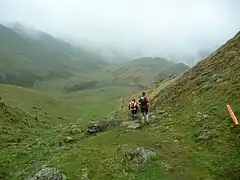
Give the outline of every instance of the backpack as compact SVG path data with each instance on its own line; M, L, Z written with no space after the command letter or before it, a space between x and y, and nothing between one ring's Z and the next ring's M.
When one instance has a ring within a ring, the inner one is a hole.
M145 97L141 97L140 100L141 106L146 106L148 102L147 103L147 98Z
M131 109L135 109L136 105L136 103L135 102L131 102L130 107Z

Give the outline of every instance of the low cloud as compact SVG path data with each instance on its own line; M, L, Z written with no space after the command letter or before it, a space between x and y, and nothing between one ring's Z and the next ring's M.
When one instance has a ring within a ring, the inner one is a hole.
M0 13L0 22L19 22L28 26L32 26L57 36L66 37L73 39L80 42L86 42L97 47L108 48L115 48L129 54L154 56L161 55L169 55L181 53L195 53L203 49L213 49L222 44L240 30L240 0L203 0L199 1L187 0L171 0L167 1L163 0L104 0L100 1L94 0L43 0L39 1L35 0L23 0L19 1L13 0L1 0Z

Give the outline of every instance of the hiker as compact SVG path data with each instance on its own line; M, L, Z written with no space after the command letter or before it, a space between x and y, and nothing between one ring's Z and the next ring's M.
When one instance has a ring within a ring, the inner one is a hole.
M137 116L138 106L135 99L134 99L129 103L128 107L130 111L131 109L132 116L133 121Z
M149 105L149 101L147 97L145 92L142 92L142 95L139 100L140 108L142 115L142 120L143 124L144 122L149 123L148 116Z

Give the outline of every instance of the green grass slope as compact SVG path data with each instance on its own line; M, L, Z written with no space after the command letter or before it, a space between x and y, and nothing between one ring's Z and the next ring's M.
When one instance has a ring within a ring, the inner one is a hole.
M129 88L121 89L117 87L109 87L102 90L94 90L84 91L72 93L60 93L48 94L26 88L10 85L0 85L0 93L3 100L10 105L16 107L25 111L29 113L50 124L66 124L80 120L81 124L85 124L94 119L99 119L104 117L117 108L120 104L119 99L123 96L131 94L135 89Z
M38 124L38 121L31 116L30 115L30 114L24 112L19 109L13 107L9 105L2 101L0 101L0 120L1 124L0 129L1 134L0 141L0 149L14 145L20 142L25 136L29 135L31 131L34 131L34 127L35 129Z
M240 118L240 70L240 36L239 32L234 38L230 40L216 51L181 76L177 78L169 85L155 93L153 100L156 109L163 109L171 114L172 117L160 123L166 128L167 127L166 133L161 134L162 137L172 141L176 139L180 142L168 150L173 151L177 147L176 155L174 160L168 160L168 162L173 168L173 174L180 179L188 178L195 179L239 179L240 157L239 147L240 143L240 131L239 126L235 126L230 117L226 108L226 104L230 104L236 116ZM183 154L187 157L182 158ZM183 175L180 171L184 171Z
M51 164L55 165L59 160L58 168L65 169L70 173L76 170L74 165L82 156L81 154L87 153L91 157L91 147L86 149L79 146L80 138L84 132L86 124L93 120L103 120L111 111L116 109L120 105L119 98L132 92L132 90L126 91L113 87L101 91L97 90L63 94L55 94L50 96L30 89L9 85L0 85L0 91L1 97L5 103L0 107L1 127L0 131L1 137L0 162L0 177L4 179L24 179L31 175L40 168L43 164ZM80 157L69 161L70 166L65 164L65 158L70 158L75 157L76 153L80 153ZM67 135L75 139L70 143L66 142ZM68 177L73 177L75 174L69 174ZM71 152L75 149L77 152Z
M43 120L47 123L53 123L51 124L62 123L67 123L75 120L80 117L79 109L76 107L71 106L61 101L40 92L29 89L16 86L8 85L0 85L0 94L4 101L13 106L23 110L33 115L38 117L39 119Z

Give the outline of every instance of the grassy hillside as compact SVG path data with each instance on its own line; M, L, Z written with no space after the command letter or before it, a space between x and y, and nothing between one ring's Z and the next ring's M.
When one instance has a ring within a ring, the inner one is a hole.
M118 107L120 106L120 98L127 95L131 94L134 90L133 88L127 88L121 89L117 87L109 87L102 90L94 90L84 91L72 93L56 93L47 95L44 93L16 86L8 85L0 85L0 93L3 100L8 104L23 110L33 115L38 117L39 119L43 119L47 122L53 124L64 124L77 121L81 119L81 123L85 124L91 120L96 119L103 118Z
M1 134L0 141L0 149L11 146L15 145L21 141L25 136L30 134L30 132L33 132L35 127L37 127L39 123L38 123L37 119L35 119L28 114L20 110L10 106L4 102L0 100L0 110L1 108L0 115L0 119L1 125L0 130Z
M174 161L168 160L172 167L176 176L183 179L187 177L197 177L200 179L238 179L240 176L239 171L240 158L238 148L240 144L239 138L240 132L239 126L235 127L225 106L229 103L232 107L236 116L240 118L240 111L239 107L240 101L240 35L238 34L204 60L199 63L181 76L177 78L169 85L155 93L153 101L156 109L163 109L171 114L170 118L160 123L168 128L165 133L161 134L162 138L170 140L176 139L180 142L172 146L170 151L174 150L177 153ZM183 169L185 174L180 174ZM185 158L181 157L184 153Z
M114 87L108 88L102 91L97 90L63 94L62 93L49 96L40 92L20 87L9 85L0 85L0 92L2 99L0 111L1 121L1 127L0 132L1 136L0 161L0 177L6 179L20 179L25 178L31 175L43 165L55 160L59 161L57 157L61 154L62 158L67 158L68 154L67 152L77 145L78 140L84 133L86 124L92 121L104 120L107 115L121 105L120 104L119 98L133 92L132 88L127 91L126 87L124 90ZM65 139L69 136L75 139L74 147L70 148ZM81 153L82 152L79 148L77 152Z

